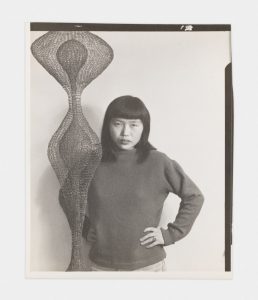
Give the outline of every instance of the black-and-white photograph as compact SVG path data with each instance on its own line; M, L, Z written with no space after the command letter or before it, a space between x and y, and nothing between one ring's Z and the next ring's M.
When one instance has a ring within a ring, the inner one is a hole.
M29 42L26 46L29 87L27 101L27 152L29 159L27 163L27 240L26 265L28 277L117 278L115 276L133 278L199 278L204 279L231 278L232 224L232 192L233 100L231 66L231 25L209 25L181 24L177 25L46 23L31 23L28 30Z

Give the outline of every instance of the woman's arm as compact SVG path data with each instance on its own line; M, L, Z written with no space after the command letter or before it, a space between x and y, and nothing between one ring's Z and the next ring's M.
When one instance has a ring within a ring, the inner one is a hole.
M181 239L187 235L191 229L202 207L204 200L204 198L201 192L194 182L185 173L181 167L177 162L169 159L166 165L165 172L166 178L170 186L170 191L178 195L181 199L179 210L176 217L174 222L168 224L168 228L166 229L161 228L162 233L164 241L164 245L168 245L172 244Z

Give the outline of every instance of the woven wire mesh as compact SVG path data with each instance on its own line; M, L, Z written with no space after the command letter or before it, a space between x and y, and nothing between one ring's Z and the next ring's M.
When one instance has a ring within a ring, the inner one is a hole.
M61 85L68 94L69 109L59 127L50 140L48 148L48 157L53 168L60 183L59 202L66 216L71 230L72 238L72 247L71 260L67 270L70 271L83 271L87 269L83 259L82 246L82 235L83 225L86 213L87 199L88 188L101 158L102 152L101 146L97 136L90 126L82 112L81 99L82 92L88 84L103 72L113 59L113 52L111 47L104 41L97 36L89 32L79 31L52 31L45 34L32 43L31 50L33 55L36 59Z

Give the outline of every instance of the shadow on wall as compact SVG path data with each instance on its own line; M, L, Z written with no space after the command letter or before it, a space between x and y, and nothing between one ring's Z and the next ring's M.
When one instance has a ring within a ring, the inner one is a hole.
M40 254L36 256L42 261L37 262L37 271L65 271L70 262L71 248L71 233L67 219L59 203L58 196L60 185L50 164L42 174L42 175L39 181L38 196L35 203L38 208L39 213L37 222L39 223L42 230L38 233L40 236L36 238L41 242L39 242L40 246L38 250ZM90 245L83 240L83 247L85 255L84 258L88 266L87 270L89 270L90 265L88 260L88 256Z

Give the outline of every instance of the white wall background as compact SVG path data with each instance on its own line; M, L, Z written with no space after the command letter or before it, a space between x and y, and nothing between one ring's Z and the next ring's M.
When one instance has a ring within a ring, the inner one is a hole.
M140 97L149 109L152 119L150 141L158 149L179 162L187 173L199 186L205 197L204 206L192 230L188 236L174 245L166 247L168 271L224 271L224 113L224 92L224 68L230 61L230 34L225 32L94 32L108 43L114 50L114 60L106 70L85 89L82 96L84 112L94 130L99 134L105 110L110 101L121 95L129 94ZM30 103L28 103L30 110L30 201L30 271L64 271L69 263L71 246L70 230L64 214L58 202L59 183L47 157L48 142L62 120L68 108L67 96L62 88L31 55ZM170 195L165 203L161 226L174 219L179 202L175 196ZM31 32L31 42L44 33L45 32Z

